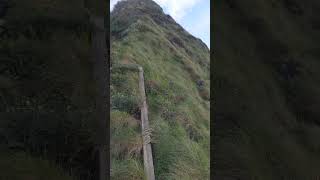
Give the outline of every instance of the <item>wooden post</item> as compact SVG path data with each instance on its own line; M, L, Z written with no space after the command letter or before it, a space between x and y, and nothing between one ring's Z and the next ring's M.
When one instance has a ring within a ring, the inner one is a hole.
M151 139L149 131L148 110L146 99L145 88L144 81L143 68L139 66L139 88L141 95L142 100L141 115L141 122L143 141L143 151L144 167L147 178L147 180L155 180L154 170L152 153L151 144Z
M142 101L141 110L141 125L142 129L143 147L143 154L144 166L145 174L147 178L147 180L155 180L154 169L152 152L151 143L150 130L148 116L148 110L145 91L144 78L143 68L141 66L137 65L132 65L130 66L128 65L119 64L109 69L111 70L115 68L127 68L134 69L138 68L139 72L139 89L141 96Z

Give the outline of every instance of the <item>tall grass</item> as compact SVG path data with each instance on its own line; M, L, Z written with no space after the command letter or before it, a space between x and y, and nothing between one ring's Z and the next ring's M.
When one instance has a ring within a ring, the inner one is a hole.
M143 160L141 155L143 143L142 140L140 122L140 100L138 90L138 73L134 71L128 71L124 68L114 68L111 75L111 103L112 107L111 112L111 143L110 147L111 153L111 179L118 180L124 180L128 179L139 180L144 180Z

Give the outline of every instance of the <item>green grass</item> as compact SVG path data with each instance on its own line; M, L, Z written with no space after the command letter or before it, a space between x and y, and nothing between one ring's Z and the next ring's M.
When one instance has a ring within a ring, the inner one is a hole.
M140 114L139 108L140 100L138 90L138 74L136 71L132 71L125 68L113 68L111 75L111 124L111 142L110 146L111 156L111 179L118 180L127 179L144 180L143 160L141 155L142 151L142 140L140 122L139 118Z
M113 159L112 158L111 171L111 179L124 180L130 179L135 180L146 180L144 176L144 171L143 167L142 162L136 159L117 160Z

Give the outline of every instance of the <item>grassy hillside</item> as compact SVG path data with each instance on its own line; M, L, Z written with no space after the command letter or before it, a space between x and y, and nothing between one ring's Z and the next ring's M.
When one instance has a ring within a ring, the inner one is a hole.
M120 64L140 64L144 69L147 100L149 108L149 117L152 130L152 144L156 179L209 179L209 103L209 88L210 84L209 73L209 49L200 40L193 37L179 25L169 16L164 14L161 8L151 0L130 0L117 3L111 15L111 57L112 65ZM122 70L117 72L112 72L111 87L111 103L112 107L111 126L118 133L110 139L115 144L111 146L112 153L111 172L113 179L125 179L125 177L134 177L128 174L135 174L134 179L143 179L143 162L141 154L141 128L139 124L139 100L137 91L138 81L136 72ZM124 169L122 174L116 174L119 169ZM121 152L120 147L128 150Z
M240 2L229 0L227 1L215 1L215 19L213 23L215 34L213 81L214 93L214 113L213 166L215 179L256 179L260 180L281 179L313 179L320 176L320 145L318 140L320 136L319 115L320 95L319 70L320 66L318 49L319 35L319 16L313 13L318 12L320 5L318 1L304 1L288 0L266 1L262 0L254 1L245 0Z

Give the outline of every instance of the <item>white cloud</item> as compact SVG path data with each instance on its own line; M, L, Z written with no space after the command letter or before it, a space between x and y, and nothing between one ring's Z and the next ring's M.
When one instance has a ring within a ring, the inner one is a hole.
M190 25L186 26L186 29L192 34L198 37L202 37L202 39L210 48L210 11L205 11L207 12L203 12L200 16L199 14L199 19L201 19L201 21L191 23Z
M127 1L125 0L110 0L110 11L112 11L114 7L117 3L117 2L122 1Z
M111 0L110 3L110 10L111 12L113 8L118 1L121 1L119 0Z
M171 15L175 20L180 21L188 12L194 6L202 0L153 0L156 2L162 7L163 7L165 11Z
M178 21L182 19L188 12L194 6L198 3L202 1L203 0L153 0L157 3L166 11L166 13L170 14L174 19ZM119 0L111 0L110 3L110 10L112 10L114 6Z

